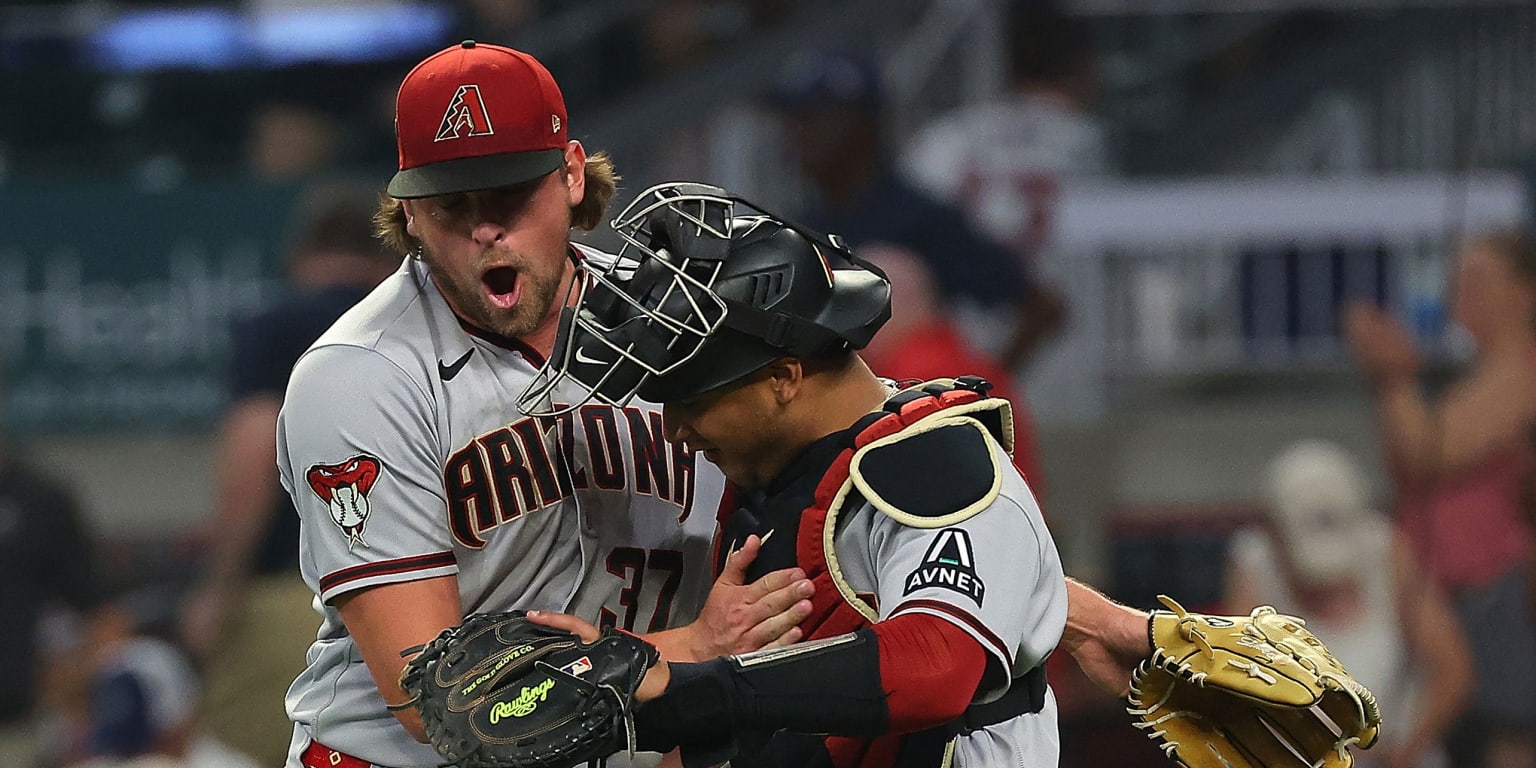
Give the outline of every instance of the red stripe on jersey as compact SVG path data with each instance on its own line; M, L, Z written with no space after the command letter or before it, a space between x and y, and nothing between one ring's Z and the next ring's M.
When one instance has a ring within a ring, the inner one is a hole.
M456 559L451 550L423 555L368 563L346 568L327 575L320 579L321 592L326 592L345 584L363 579L384 575L391 575L421 570L426 570L456 565Z
M727 481L724 486L717 511L716 518L717 522L724 523L730 514L736 510L737 506L736 500L737 492L737 488L734 483Z
M913 609L921 609L941 613L952 618L975 632L986 642L992 645L994 650L1006 663L1011 664L1012 655L1007 644L986 626L973 616L950 603L927 599L913 599L900 604L890 613L893 618Z
M879 622L871 627L879 639L878 647L882 689L886 692L890 728L897 733L917 731L947 723L961 716L972 701L985 671L988 654L978 641L958 626L936 616L914 613Z

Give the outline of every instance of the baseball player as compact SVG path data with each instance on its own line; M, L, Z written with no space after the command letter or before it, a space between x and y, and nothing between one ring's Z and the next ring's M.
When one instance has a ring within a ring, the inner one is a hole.
M818 235L713 186L675 182L647 190L613 224L626 247L605 267L586 260L579 304L564 314L545 370L518 398L522 411L552 418L593 406L619 407L636 396L663 404L665 439L704 454L738 490L723 521L727 572L736 546L757 548L760 556L745 571L798 565L815 584L801 642L696 662L662 655L644 641L572 615L542 611L479 614L458 630L441 633L407 666L406 684L438 749L463 764L562 766L634 750L679 751L683 766L784 767L1055 766L1060 752L1053 699L1041 666L1053 647L1063 644L1093 680L1129 697L1136 722L1180 765L1225 766L1296 764L1349 768L1349 748L1372 746L1382 725L1374 699L1297 619L1263 606L1244 618L1189 613L1170 598L1150 617L1067 580L1033 494L1008 458L1010 409L974 376L899 387L874 375L857 354L892 313L889 280L834 237ZM548 402L553 391L577 396L569 405Z
M1059 750L1054 704L1040 665L1062 637L1069 604L1061 562L1032 493L1007 456L1008 408L978 379L945 380L903 391L874 375L856 354L890 315L890 289L882 274L841 245L710 186L675 183L648 190L614 224L626 245L612 269L596 271L578 312L557 343L546 386L580 381L603 403L623 403L633 395L664 403L665 437L707 456L740 491L722 533L730 548L760 538L762 551L750 570L798 565L816 582L813 612L803 625L811 642L706 664L658 664L646 679L637 724L643 748L681 747L684 764L890 766L1055 766ZM592 629L559 616L540 619L581 633ZM1137 654L1147 649L1143 615Z
M414 649L472 612L525 608L568 612L597 624L643 633L671 659L702 658L799 639L811 586L798 568L782 568L750 584L740 578L756 544L733 556L717 586L710 587L711 551L724 480L694 449L665 440L659 409L643 402L561 409L576 394L563 385L544 389L542 404L559 415L534 419L514 403L549 355L578 262L612 258L569 241L570 229L595 227L616 188L612 165L567 137L567 115L559 88L545 68L524 52L468 41L430 56L410 72L399 90L396 115L400 164L376 217L383 237L408 255L400 269L342 318L304 354L293 370L277 429L279 474L302 518L301 568L324 622L285 703L295 725L287 768L416 768L441 764L399 687L399 673Z

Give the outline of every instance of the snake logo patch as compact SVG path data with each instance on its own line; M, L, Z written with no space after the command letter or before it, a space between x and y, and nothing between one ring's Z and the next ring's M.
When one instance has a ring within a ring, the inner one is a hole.
M927 551L921 564L906 577L903 595L909 595L922 588L938 587L957 592L974 600L979 608L982 604L985 588L975 571L974 553L967 531L950 527L939 532Z
M370 514L368 495L379 477L382 465L377 458L367 454L360 454L339 463L313 465L306 472L305 478L314 493L328 505L333 521L347 537L349 551L359 545L369 546L362 536Z

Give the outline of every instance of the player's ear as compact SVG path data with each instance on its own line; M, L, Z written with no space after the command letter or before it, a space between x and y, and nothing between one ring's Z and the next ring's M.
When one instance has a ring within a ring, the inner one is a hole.
M586 156L584 148L578 140L570 140L565 151L562 170L563 176L568 192L568 204L573 208L581 203L585 196L585 176Z
M799 359L790 357L776 359L763 370L767 376L767 381L776 401L781 405L786 404L794 399L798 393L804 378L804 371L802 363Z
M417 212L414 208L413 201L408 199L401 201L402 209L405 219L405 227L407 234L420 240L421 236L416 221Z

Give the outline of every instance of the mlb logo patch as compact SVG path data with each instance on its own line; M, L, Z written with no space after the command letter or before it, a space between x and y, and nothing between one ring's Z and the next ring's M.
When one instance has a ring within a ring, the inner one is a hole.
M588 657L583 656L560 668L560 671L564 672L572 676L579 677L592 669L593 666Z

